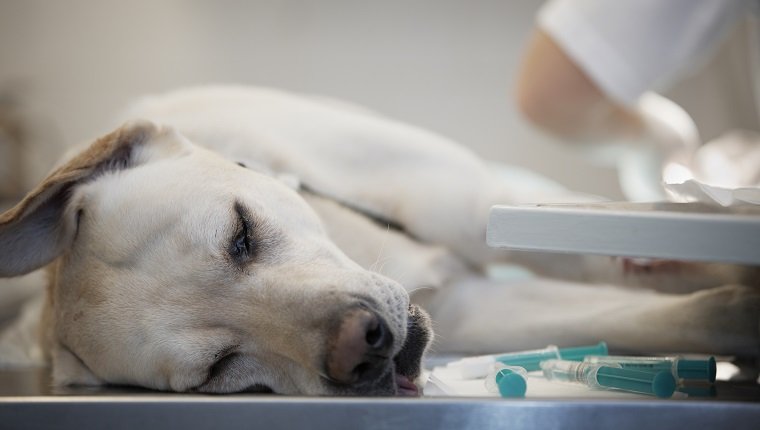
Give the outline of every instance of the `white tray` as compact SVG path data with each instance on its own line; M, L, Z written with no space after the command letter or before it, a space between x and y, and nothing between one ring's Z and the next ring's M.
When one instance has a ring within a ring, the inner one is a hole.
M698 203L626 203L525 205L515 206L494 206L491 210L487 236L488 246L523 250L591 254L747 264L760 264L760 207L752 205L726 208Z

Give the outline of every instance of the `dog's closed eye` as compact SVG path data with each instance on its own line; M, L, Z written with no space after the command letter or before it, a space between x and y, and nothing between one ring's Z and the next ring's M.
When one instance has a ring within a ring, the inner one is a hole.
M247 268L254 263L262 263L268 261L274 261L278 256L278 249L283 245L283 233L265 218L258 215L241 201L235 201L231 212L233 216L232 226L222 246L227 258L227 263L233 267L247 273Z
M238 218L236 231L231 241L229 248L229 254L237 264L244 264L255 256L257 250L256 243L254 239L254 232L255 224L246 208L237 201L234 206L235 212Z
M241 217L241 226L239 231L235 237L232 246L232 253L237 258L245 258L249 256L253 253L253 245L250 233L251 227L249 221Z

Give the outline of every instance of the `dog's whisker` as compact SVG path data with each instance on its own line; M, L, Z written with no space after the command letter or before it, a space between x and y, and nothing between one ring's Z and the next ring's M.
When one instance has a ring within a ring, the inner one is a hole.
M382 260L378 273L383 274L383 272L387 263L394 257L388 257L383 259ZM385 276L389 276L391 275L387 275Z
M395 280L400 280L404 279L411 270L408 266L404 265L404 270L398 270L385 272L386 265L391 262L399 258L395 256L388 256L380 261L380 268L375 272ZM396 269L399 269L399 266L395 266Z
M369 270L373 271L377 273L382 273L382 271L387 260L386 258L382 258L378 257L373 264Z
M386 225L386 228L384 233L379 251L374 263L370 266L369 271L376 271L377 263L378 265L382 256L387 240L390 235L390 225ZM382 272L377 272L380 273Z
M428 285L420 285L408 291L410 295L411 294L417 292L421 290L427 290L425 289L433 290L437 288L436 286Z

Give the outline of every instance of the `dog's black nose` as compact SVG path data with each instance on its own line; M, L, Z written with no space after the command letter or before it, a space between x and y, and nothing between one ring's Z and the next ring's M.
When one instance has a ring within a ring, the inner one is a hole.
M350 310L343 318L336 331L332 334L328 350L326 366L327 373L330 378L337 382L349 384L375 379L381 375L390 363L390 355L393 342L393 336L384 320L374 312L363 307L357 307Z

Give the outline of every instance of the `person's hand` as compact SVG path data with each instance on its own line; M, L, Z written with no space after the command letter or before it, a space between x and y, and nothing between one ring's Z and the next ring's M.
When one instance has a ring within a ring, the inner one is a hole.
M641 119L641 135L628 143L627 152L618 157L617 165L621 187L629 200L650 201L662 200L666 198L662 182L681 182L691 177L690 168L693 155L699 147L701 142L696 125L687 112L674 102L653 92L646 92L640 99L634 111Z

